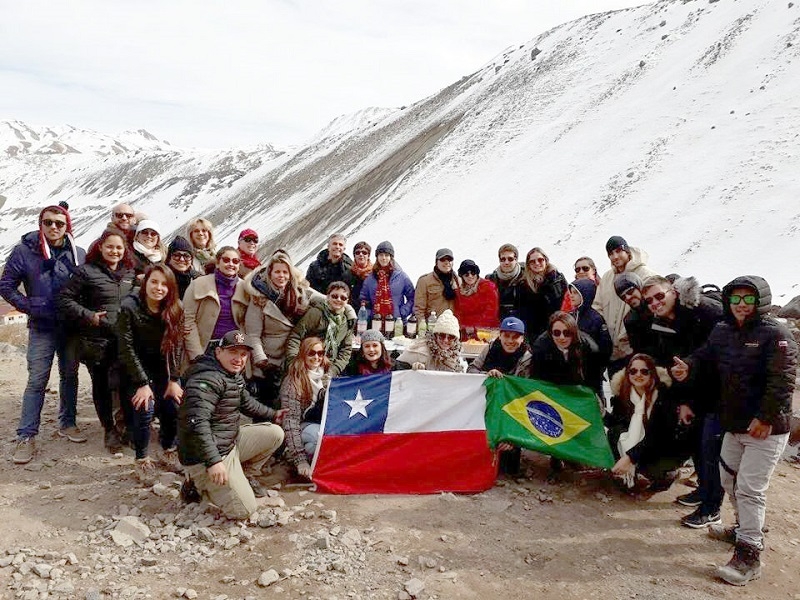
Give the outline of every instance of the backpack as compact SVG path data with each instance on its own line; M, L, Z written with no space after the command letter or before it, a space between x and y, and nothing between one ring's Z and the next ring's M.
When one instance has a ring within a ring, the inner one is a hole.
M721 304L723 303L723 297L721 288L715 284L703 284L701 287L701 295L707 298L715 300Z

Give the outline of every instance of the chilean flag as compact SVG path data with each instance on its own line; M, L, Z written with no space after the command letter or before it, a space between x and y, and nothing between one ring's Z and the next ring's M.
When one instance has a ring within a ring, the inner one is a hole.
M312 464L314 481L321 492L344 494L380 493L393 494L422 494L445 492L481 492L493 486L497 473L493 452L489 449L484 418L486 401L483 375L445 373L429 371L400 371L386 374L334 379L329 386L321 428L322 434Z

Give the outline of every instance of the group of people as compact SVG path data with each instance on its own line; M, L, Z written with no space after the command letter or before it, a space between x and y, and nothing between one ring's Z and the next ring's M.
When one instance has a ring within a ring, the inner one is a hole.
M197 489L234 519L252 514L263 491L257 479L265 462L280 448L300 478L311 478L311 459L319 439L324 394L331 378L416 369L530 377L562 385L584 385L596 392L617 462L611 471L625 489L661 491L673 484L679 466L692 457L699 487L676 500L695 509L681 520L689 528L709 527L711 535L735 544L733 559L718 572L729 583L742 584L760 575L765 496L770 477L787 442L798 347L786 327L769 315L772 293L760 276L738 277L720 290L705 291L693 277L659 276L647 266L648 255L615 235L605 245L611 268L601 276L591 257L577 258L571 284L540 247L533 247L520 263L517 247L507 243L498 248L498 267L484 278L476 262L467 258L454 270L454 253L446 247L436 251L434 269L413 282L396 261L394 245L385 240L374 248L361 240L347 255L345 235L334 234L303 276L285 250L278 249L262 261L257 254L259 237L251 228L241 231L237 246L216 247L212 223L197 217L165 247L159 225L122 203L111 210L111 222L85 253L74 241L68 206L64 203L43 208L36 231L25 234L7 259L0 283L0 295L29 317L28 374L13 461L22 465L33 459L46 387L53 360L58 357L60 383L59 435L77 444L88 439L76 422L78 363L87 365L94 404L109 452L118 452L128 443L135 451L137 473L142 481L152 481L158 467L187 472ZM371 317L431 325L392 357L379 329L356 330L357 311L364 308ZM461 344L479 328L497 329L500 333L467 365ZM520 449L501 444L501 469L512 475L520 470ZM725 491L733 503L737 521L731 528L721 526L720 509ZM159 455L149 456L152 419L158 418ZM552 460L553 470L565 468L560 461Z

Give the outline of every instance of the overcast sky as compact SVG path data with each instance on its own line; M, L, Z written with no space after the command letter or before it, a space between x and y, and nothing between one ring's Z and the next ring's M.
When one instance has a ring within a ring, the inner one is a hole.
M142 128L178 146L225 147L269 142L283 145L300 143L337 116L371 106L391 107L412 104L481 67L508 47L524 43L549 28L582 15L644 4L644 0L520 0L488 2L484 0L232 0L209 2L194 0L70 0L63 2L31 0L0 0L0 119L19 119L39 126L67 124L112 133Z

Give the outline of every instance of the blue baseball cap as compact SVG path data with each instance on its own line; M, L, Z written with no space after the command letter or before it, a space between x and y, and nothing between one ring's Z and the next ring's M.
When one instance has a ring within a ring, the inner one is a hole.
M525 331L525 327L523 322L519 319L515 317L506 317L502 322L500 328L500 332L505 331L518 333L524 335Z

